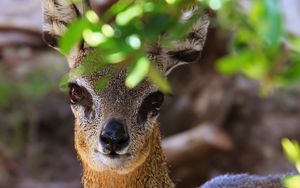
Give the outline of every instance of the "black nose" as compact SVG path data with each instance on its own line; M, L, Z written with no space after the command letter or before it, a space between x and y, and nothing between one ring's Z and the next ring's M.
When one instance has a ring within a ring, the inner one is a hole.
M121 150L126 147L129 143L129 136L126 127L123 122L117 119L111 119L105 126L100 136L100 142L103 148L111 152L115 152Z

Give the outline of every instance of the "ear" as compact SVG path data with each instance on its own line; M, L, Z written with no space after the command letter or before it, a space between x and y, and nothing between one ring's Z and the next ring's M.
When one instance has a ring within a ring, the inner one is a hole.
M186 38L178 42L174 48L175 49L166 49L162 48L162 52L164 57L163 67L164 69L164 73L167 75L175 68L181 65L194 62L198 60L200 58L205 42L207 34L207 32L209 24L209 16L207 15L203 15L205 16L200 17L198 21L192 27L190 32Z
M67 28L68 23L69 23L75 19L80 16L80 12L76 5L73 3L69 3L68 4L66 0L42 0L43 18L43 38L46 43L53 48L58 50L58 42L59 38L63 35ZM69 67L73 67L73 66L70 62L72 61L69 61ZM74 55L74 51L78 51L75 49L70 53Z

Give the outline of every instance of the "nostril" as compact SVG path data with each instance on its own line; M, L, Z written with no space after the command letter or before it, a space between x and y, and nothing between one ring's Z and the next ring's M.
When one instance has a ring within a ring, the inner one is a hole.
M129 138L128 136L115 138L108 137L104 135L101 135L100 138L100 142L103 148L104 148L112 152L119 151L126 147L129 143Z
M127 132L126 126L121 122L115 119L113 119L107 123L103 130L101 135L100 136L100 142L103 148L112 152L119 151L126 147L129 143L129 136Z
M110 143L109 139L102 135L100 137L101 144L102 143L106 145Z
M125 148L129 143L129 137L125 136L127 137L122 138L115 143L119 149L119 150Z
M130 139L126 136L122 138L118 141L116 142L121 145L123 144L126 144L129 140Z

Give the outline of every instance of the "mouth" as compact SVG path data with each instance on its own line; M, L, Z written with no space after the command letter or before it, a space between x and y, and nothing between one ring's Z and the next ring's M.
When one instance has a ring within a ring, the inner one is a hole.
M119 154L114 151L109 152L111 153L105 154L103 155L111 159L116 159L125 158L126 156L126 158L130 156L130 154Z
M129 158L132 156L128 153L124 154L120 154L114 151L110 151L109 153L105 154L101 152L99 152L99 151L95 149L95 152L101 155L102 155L107 158L112 159L120 159Z

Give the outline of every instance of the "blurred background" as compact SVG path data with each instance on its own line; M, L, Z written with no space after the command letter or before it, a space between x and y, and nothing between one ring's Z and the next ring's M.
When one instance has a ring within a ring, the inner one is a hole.
M238 1L206 0L212 10L212 19L205 48L199 62L176 69L169 77L174 93L174 97L168 97L163 107L160 119L165 148L170 162L170 174L178 187L194 187L217 175L228 173L239 173L243 172L264 175L290 172L296 170L283 153L280 140L285 137L300 141L300 89L299 85L300 71L300 18L300 1L296 0L265 1ZM73 118L68 103L67 93L60 90L59 83L62 77L68 70L65 58L45 45L41 38L42 17L40 0L0 0L0 7L0 187L40 188L71 188L80 187L81 168L73 146ZM197 132L196 145L180 155L180 147L176 155L170 154L168 145L172 139L183 139L192 132Z

